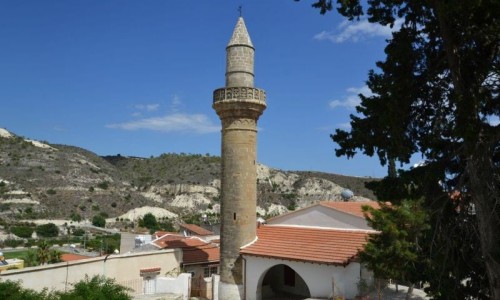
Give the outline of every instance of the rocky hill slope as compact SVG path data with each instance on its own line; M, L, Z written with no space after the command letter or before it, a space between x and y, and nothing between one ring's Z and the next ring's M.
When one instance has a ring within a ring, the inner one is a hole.
M134 219L149 211L156 213L159 217L182 218L186 220L200 214L217 215L220 207L220 157L192 154L163 154L158 157L146 158L115 156L100 157L89 151L76 147L38 142L20 137L0 128L0 218L6 221L12 220L52 218L67 219L90 218L94 215L99 214L113 218ZM355 200L374 199L374 195L363 186L367 182L375 179L354 177L314 172L298 172L277 170L263 165L258 165L258 213L262 216L276 215L323 200L341 201L340 192L347 188L354 192Z

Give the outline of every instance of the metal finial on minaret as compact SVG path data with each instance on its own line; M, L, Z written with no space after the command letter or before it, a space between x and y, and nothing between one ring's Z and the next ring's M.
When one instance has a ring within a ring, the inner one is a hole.
M266 107L266 95L264 91L254 87L254 48L242 17L239 17L231 38L226 48L226 86L213 92L213 107L221 120L222 125L221 168L221 249L219 299L245 299L244 290L244 273L243 260L239 252L241 247L250 243L256 239L256 218L257 182L256 157L257 121Z
M242 17L242 6L241 4L238 8L239 13L239 17Z

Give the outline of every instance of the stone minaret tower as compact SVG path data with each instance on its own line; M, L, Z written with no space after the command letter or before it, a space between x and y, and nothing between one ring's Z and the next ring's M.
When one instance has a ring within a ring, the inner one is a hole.
M221 214L222 218L221 231L221 253L219 299L244 299L243 290L243 280L244 272L242 260L239 251L241 247L254 241L256 237L256 154L257 120L266 108L265 91L254 88L254 48L247 31L243 18L239 17L231 39L226 48L226 87L215 90L214 95L213 107L220 118L222 123L222 143Z

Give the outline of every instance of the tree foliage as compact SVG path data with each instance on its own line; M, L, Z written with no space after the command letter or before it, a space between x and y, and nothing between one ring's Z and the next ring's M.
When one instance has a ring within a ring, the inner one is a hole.
M110 300L129 300L133 298L128 293L129 289L116 283L115 280L101 276L95 276L90 279L87 275L85 279L73 285L73 289L71 291L64 293L59 293L60 300L99 300L103 299Z
M419 280L418 275L422 270L425 263L425 259L422 255L421 239L427 229L429 229L427 213L423 210L418 201L404 201L399 205L389 205L381 202L381 208L377 209L367 206L363 207L369 225L380 233L370 235L369 240L364 249L360 254L360 259L369 266L377 278L382 278L391 279L409 282L415 282Z
M50 300L54 299L55 300L54 295L49 293L45 290L41 292L37 292L30 289L26 289L22 287L20 281L14 281L8 280L6 281L0 281L0 299L7 300Z
M17 236L23 238L31 238L32 235L34 230L32 227L26 226L14 226L10 228L10 231Z
M55 237L59 235L59 230L57 226L53 223L47 223L49 224L38 225L36 228L36 233L41 237Z
M9 280L5 281L0 281L0 299L5 300L104 300L129 300L133 298L128 295L129 289L116 283L113 279L97 276L90 278L86 276L86 278L74 284L72 289L66 292L49 292L46 290L39 292L29 289L23 288L19 281L13 281Z
M331 136L338 145L337 155L351 157L360 151L370 156L377 155L383 165L393 160L405 165L415 153L421 155L425 162L423 167L399 171L399 176L387 178L375 187L380 199L425 199L424 205L429 211L433 234L428 240L427 257L433 262L426 275L431 285L430 290L436 297L462 299L467 297L500 299L500 194L500 126L497 121L500 114L499 90L500 86L500 0L465 0L457 1L419 0L415 1L369 0L365 8L359 0L346 1L338 0L336 10L351 20L366 16L369 22L393 26L400 20L402 27L394 32L385 49L386 59L377 63L378 70L369 71L367 84L374 94L368 97L360 95L361 101L356 115L351 115L351 132L338 130ZM313 3L323 14L334 8L331 0L320 0Z
M100 215L95 215L92 220L92 225L99 227L100 227L104 228L106 224L106 221L104 217Z

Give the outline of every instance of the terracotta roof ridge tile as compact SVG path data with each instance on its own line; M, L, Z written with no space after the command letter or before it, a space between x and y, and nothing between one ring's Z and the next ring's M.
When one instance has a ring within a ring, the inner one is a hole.
M279 219L285 216L287 216L291 214L293 214L299 211L303 210L316 206L320 206L320 202L316 203L315 203L293 211L290 211L286 213L279 215L273 217L268 219L267 222L270 222L268 221Z
M255 236L254 240L247 244L240 247L240 249L241 249L245 248L254 244L258 241L258 237L256 234L256 238Z
M373 208L379 207L379 202L371 200L369 201L319 201L319 205L327 208L332 209L345 214L358 217L360 218L364 218L364 214L362 211L361 206L365 205L368 206L375 207Z
M282 227L284 228L288 227L292 228L309 229L319 230L332 231L347 232L372 233L376 233L380 232L372 229L367 229L345 228L328 227L314 226L297 225L291 224L268 224L263 227Z

